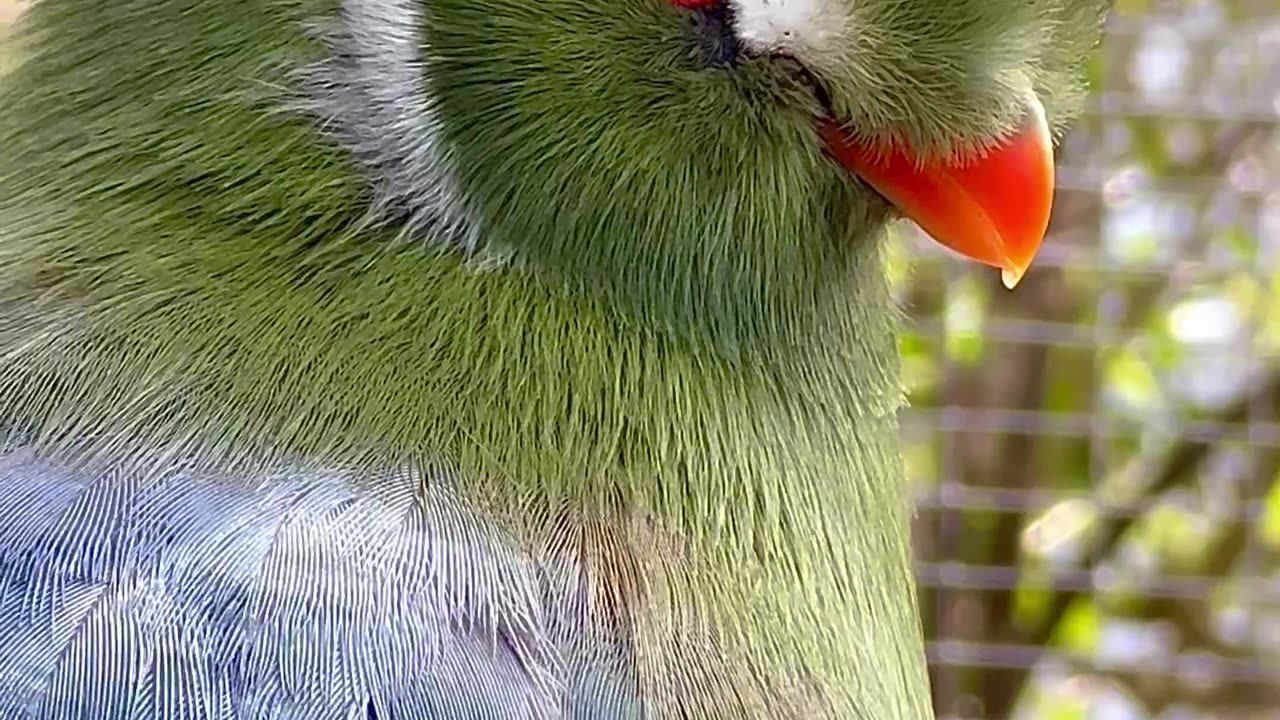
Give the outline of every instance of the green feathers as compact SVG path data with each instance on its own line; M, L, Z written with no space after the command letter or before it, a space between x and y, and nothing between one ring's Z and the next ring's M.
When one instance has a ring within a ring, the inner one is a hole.
M432 34L426 54L445 134L456 153L459 179L487 222L486 237L593 293L603 291L661 323L724 340L729 349L771 352L782 322L810 324L809 306L845 280L854 250L848 229L865 226L878 216L844 173L823 158L811 124L817 105L807 90L762 58L746 59L732 72L708 67L698 54L688 13L661 2L593 4L564 0L536 4L505 0L490 4L448 0L427 5Z
M794 66L744 53L730 69L706 61L688 13L656 0L348 0L41 0L32 12L24 63L0 83L0 419L11 443L31 444L68 462L142 466L176 463L249 473L288 466L373 468L401 462L444 465L458 477L456 492L534 557L555 555L564 536L584 537L602 627L630 648L654 717L817 717L816 697L829 717L928 718L928 698L908 565L905 498L896 441L897 357L880 245L887 206L823 156L811 122L820 105ZM1077 105L1077 55L1092 42L1096 1L852 1L831 45L807 59L858 132L916 140L940 152L989 142L1005 129L1022 83L1034 85L1052 113Z
M1085 62L1098 41L1107 0L880 0L848 3L850 10L830 53L814 55L813 66L831 85L835 113L858 138L903 140L922 156L941 155L985 147L1014 128L1024 111L1020 93L1033 89L1045 107L1049 122L1060 129L1080 111L1084 95Z

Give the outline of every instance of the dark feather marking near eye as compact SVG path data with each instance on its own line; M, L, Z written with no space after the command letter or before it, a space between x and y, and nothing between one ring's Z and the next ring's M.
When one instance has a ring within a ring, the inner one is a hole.
M736 65L743 49L734 32L732 10L726 2L718 2L711 5L695 10L691 21L693 29L694 40L697 45L700 58L708 67L732 67Z

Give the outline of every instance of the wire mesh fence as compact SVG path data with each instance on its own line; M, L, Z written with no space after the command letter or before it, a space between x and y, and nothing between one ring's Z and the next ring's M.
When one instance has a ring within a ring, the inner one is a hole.
M944 257L923 241L897 284L910 321L902 353L913 406L903 417L908 467L920 506L915 525L918 577L936 704L940 718L1280 719L1280 193L1280 4L1275 0L1119 1L1095 66L1090 110L1059 148L1059 192L1049 239L1023 285L1010 295L994 274Z

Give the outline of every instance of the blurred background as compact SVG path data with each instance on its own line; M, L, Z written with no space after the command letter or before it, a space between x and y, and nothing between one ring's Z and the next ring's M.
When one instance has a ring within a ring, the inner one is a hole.
M1017 292L1004 291L996 273L951 260L926 241L895 244L894 282L910 322L901 346L913 407L903 418L909 473L920 505L914 528L921 604L938 714L941 720L1280 720L1280 0L1118 0L1096 63L1090 111L1059 148L1059 185L1051 236ZM6 64L2 34L20 4L0 0L0 73Z
M903 418L909 471L920 505L914 528L923 617L939 718L950 720L1254 720L1280 717L1280 0L1117 0L1097 62L1090 109L1059 149L1059 186L1051 235L1021 287L1005 291L996 272L946 258L929 242L901 246L894 279L911 322L902 347L913 407Z

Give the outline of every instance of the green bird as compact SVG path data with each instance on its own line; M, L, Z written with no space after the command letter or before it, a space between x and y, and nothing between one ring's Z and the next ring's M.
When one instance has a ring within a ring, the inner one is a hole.
M932 718L909 560L909 512L895 415L903 403L884 254L888 225L907 216L948 247L1001 270L1010 286L1025 272L1045 231L1053 183L1051 138L1082 107L1084 63L1098 37L1106 0L40 0L19 23L16 61L0 80L0 711L2 719L267 718L373 719Z

